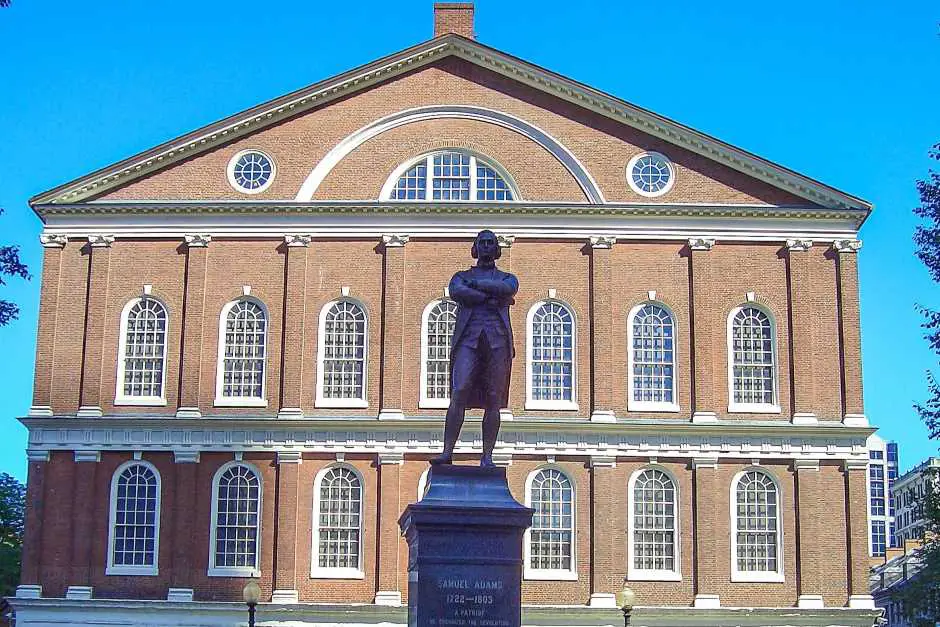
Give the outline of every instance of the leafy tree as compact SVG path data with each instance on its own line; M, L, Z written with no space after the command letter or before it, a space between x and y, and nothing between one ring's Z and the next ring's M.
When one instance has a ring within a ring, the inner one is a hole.
M18 480L6 473L0 473L0 597L12 595L19 580L22 542L23 538L26 489Z
M20 261L19 254L19 246L10 245L8 246L0 246L0 287L6 285L5 276L14 276L28 280L30 277L27 267ZM0 299L0 327L7 325L13 320L17 319L19 315L19 306L10 301ZM0 207L0 217L3 213L3 209ZM5 0L0 0L1 3Z

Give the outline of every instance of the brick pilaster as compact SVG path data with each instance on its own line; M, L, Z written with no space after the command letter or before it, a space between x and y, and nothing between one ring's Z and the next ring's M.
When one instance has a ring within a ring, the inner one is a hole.
M591 341L592 407L591 420L597 422L614 422L613 391L614 387L613 372L614 357L613 350L613 291L611 254L617 238L609 236L592 236L590 240L591 250L590 267Z
M719 520L720 513L714 505L715 494L727 488L718 482L718 457L700 457L692 460L695 502L693 506L694 516L694 587L695 593L694 606L703 608L720 607L719 589L722 583L727 581L729 574L721 569L714 537L720 527Z
M380 453L378 457L379 467L379 483L377 544L379 548L378 555L378 576L374 603L378 605L399 606L402 601L401 589L399 581L399 550L400 534L398 524L398 519L401 513L401 471L404 456L400 453Z
M201 417L200 398L201 373L207 272L208 248L212 236L204 234L185 235L184 240L188 248L184 292L183 335L180 374L179 406L176 413L177 417Z
M168 598L179 600L192 600L195 564L205 563L194 555L195 548L194 535L186 531L196 527L194 503L208 497L199 486L197 481L199 456L199 451L175 451L174 455L175 469L175 486L173 518L173 527L177 532L173 539L172 564ZM215 499L215 494L209 494L208 499Z
M590 460L591 472L591 508L590 512L592 545L590 581L591 593L589 603L590 607L616 607L614 594L620 589L622 582L616 580L613 572L622 572L623 568L619 564L615 566L613 562L613 542L623 540L613 534L610 525L610 513L607 507L607 495L624 487L614 485L614 469L617 465L614 457L593 456Z
M279 451L277 457L277 498L275 522L275 555L274 590L272 596L272 602L289 603L298 603L297 568L297 545L299 482L299 469L302 459L300 451Z
M283 339L283 364L281 378L282 389L278 417L287 418L302 418L303 379L303 365L305 353L305 333L307 262L308 249L312 238L308 235L290 235L285 235L286 252Z
M78 417L98 417L102 415L101 404L101 383L104 330L108 294L111 246L115 237L108 235L93 235L88 237L88 248L90 257L88 278L81 382L81 397Z
M847 556L849 589L847 606L858 608L874 608L874 603L869 592L869 579L868 542L869 536L868 515L867 478L868 459L845 460L846 499L847 509L846 541L848 552Z
M74 590L90 586L92 539L96 537L95 524L100 513L95 511L96 495L96 475L100 460L100 451L75 451L74 456L74 484L72 492L73 503L72 510L72 534L71 575L69 579L69 587Z
M67 243L66 236L42 234L40 239L44 252L37 338L33 399L29 412L30 416L52 416L52 385L54 373L54 360L62 252Z
M823 607L822 586L823 582L822 575L825 556L821 544L820 532L823 530L820 523L826 516L827 500L822 487L818 460L797 459L793 462L796 473L796 497L798 540L797 547L799 607L812 608Z
M692 298L690 309L690 321L693 340L693 353L692 358L694 376L692 380L693 404L692 422L701 423L716 422L716 408L717 401L714 362L717 347L711 315L713 311L709 292L713 289L713 278L708 255L715 244L715 239L703 238L693 238L689 240L690 258L690 279Z
M815 374L813 354L814 342L814 309L811 295L813 284L811 262L812 240L787 240L786 244L788 252L788 285L791 321L790 327L792 335L790 356L793 370L792 385L793 413L792 420L793 424L816 424L818 420L814 411L815 391Z
M48 452L27 450L28 466L24 531L22 550L20 585L41 585L40 572L40 563L43 545L42 541L44 514L44 496L46 469L49 458Z
M849 426L868 426L868 421L864 413L863 400L858 280L856 252L862 247L860 240L836 240L832 245L837 258L839 321L843 385L843 423Z
M379 415L379 419L394 419L403 418L403 352L404 330L405 246L409 239L408 235L383 235L384 261L382 352L381 391L381 409Z

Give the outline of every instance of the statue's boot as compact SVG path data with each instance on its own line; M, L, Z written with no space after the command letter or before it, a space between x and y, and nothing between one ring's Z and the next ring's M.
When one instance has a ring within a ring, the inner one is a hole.
M480 463L480 467L495 467L496 465L493 460L491 455L485 453L481 458Z
M452 464L452 453L445 452L440 455L432 458L428 461L432 465L448 465Z

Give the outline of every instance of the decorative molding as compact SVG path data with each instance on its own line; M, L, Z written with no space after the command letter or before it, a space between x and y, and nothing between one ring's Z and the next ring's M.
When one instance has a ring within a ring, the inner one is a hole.
M207 247L211 241L212 237L210 234L188 234L184 235L184 243L190 248L202 248Z
M691 420L692 424L713 424L718 422L718 417L716 413L711 411L694 411Z
M719 456L713 455L714 456L692 457L692 470L707 469L717 469L719 460Z
M611 249L617 241L617 236L604 236L590 236L589 241L592 249Z
M378 606L395 607L402 607L402 595L400 591L377 591L374 598L374 604Z
M786 246L789 252L805 252L811 249L814 241L810 239L786 239Z
M142 296L150 296L152 293L152 285L150 284L144 284L142 287Z
M511 409L505 408L500 409L499 416L500 414L500 422L512 421L514 420L514 416Z
M857 253L862 246L861 240L855 239L838 239L833 241L832 246L833 250L838 253Z
M299 603L299 594L297 590L291 590L281 589L272 591L271 604L295 604Z
M648 290L647 294L648 298L648 300L653 301L657 300L656 299L656 294L657 294L656 290Z
M867 456L862 458L849 458L843 460L843 466L845 471L852 471L867 470L869 463Z
M135 450L133 453L133 459L137 461L138 461L142 460L143 456L143 452L139 450Z
M400 409L396 409L384 408L379 411L378 418L380 420L404 420L405 418L403 411Z
M287 463L298 464L302 463L302 452L299 450L281 450L277 452L277 464L282 464Z
M807 609L821 609L825 607L823 596L816 594L799 594L797 607Z
M495 465L499 467L508 467L512 465L512 453L510 452L498 451L493 453L492 458Z
M199 463L200 459L200 450L184 449L178 450L174 448L174 463Z
M793 467L795 471L800 471L804 470L813 471L819 471L820 466L819 459L795 459L793 462Z
M845 426L852 427L869 427L869 422L867 416L864 414L845 414L842 421Z
M335 454L335 460L338 462L344 462L345 460L345 455L346 455L345 451L337 451Z
M745 293L745 301L748 302L755 302L756 300L756 293L752 291L749 291Z
M42 597L42 585L26 584L16 586L15 598L20 599L38 599Z
M233 455L234 461L241 462L243 461L244 457L244 451L242 450L237 450L232 453L234 454Z
M616 416L614 410L596 409L592 411L590 419L591 422L600 423L616 423Z
M34 405L29 408L28 413L28 417L52 417L54 413L51 406L41 405Z
M64 235L43 233L39 236L41 245L45 248L64 248L68 241L68 237Z
M341 286L341 297L349 297L350 293L350 287L348 286Z
M399 451L400 452L383 452L378 454L378 461L380 465L402 465L404 461L404 453Z
M382 243L387 248L402 248L410 241L410 235L400 234L386 234L382 236Z
M548 291L548 298L551 299L555 299L557 296L557 289L555 288L549 288Z
M244 296L250 296L251 292L251 286L249 285L243 285L242 289L243 295Z
M285 407L279 409L277 414L277 418L282 419L295 420L304 418L304 413L302 408L289 408Z
M26 453L28 462L48 462L50 459L50 450L41 450L27 449Z
M202 417L201 410L197 407L179 407L176 412L175 415L176 418L187 419L200 418Z
M89 600L93 598L93 587L81 585L69 585L66 591L65 598L69 600Z
M115 240L115 235L92 234L87 237L89 245L93 248L103 248L110 247Z
M704 594L700 593L695 595L693 603L693 607L699 609L716 609L721 607L719 594Z
M589 464L591 468L616 468L616 456L612 455L592 455L589 459Z
M694 251L710 251L716 243L716 238L694 237L696 238L689 238L688 243L690 249Z
M308 247L312 241L312 237L310 235L302 234L285 234L284 237L285 244L290 248L304 247Z
M82 418L99 418L103 416L103 412L101 408L97 406L81 406L77 412L75 417Z
M500 248L511 248L516 238L516 235L498 234L497 237L497 241Z
M797 412L793 414L791 422L795 425L813 425L818 424L818 418L815 413L805 412Z
M192 602L194 593L193 588L168 588L167 601L174 602Z

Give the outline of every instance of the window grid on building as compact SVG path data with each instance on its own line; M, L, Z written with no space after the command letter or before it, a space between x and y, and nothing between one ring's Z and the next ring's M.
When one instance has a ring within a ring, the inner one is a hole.
M124 348L123 396L130 398L163 398L167 316L166 310L160 302L151 298L140 298L126 313L126 328Z
M426 340L427 352L425 356L426 364L425 395L429 399L450 399L450 360L452 336L456 325L457 309L456 302L449 300L442 300L432 308L428 315L427 322Z
M362 495L361 483L357 475L347 468L337 467L328 470L321 480L319 493L317 564L321 568L335 568L360 569L360 546Z
M741 572L778 572L778 556L777 552L779 527L778 520L777 489L771 478L759 471L750 471L743 474L738 481L735 489L736 497L735 522L737 570Z
M144 464L135 464L125 467L118 478L115 486L112 558L110 565L124 567L156 567L157 522L159 498L159 485L157 477L151 468Z
M545 469L538 472L532 480L530 491L530 506L535 510L530 535L529 567L533 569L548 570L572 570L573 504L573 489L570 480L561 472L555 469Z
M469 200L471 189L471 173L470 156L463 153L450 152L433 155L432 200Z
M732 324L733 398L735 403L771 405L775 403L773 332L771 322L767 314L754 307L743 307L735 314Z
M647 304L634 314L632 321L632 397L634 402L651 403L675 403L674 388L674 325L672 316L666 309L654 304Z
M513 200L512 192L506 183L498 173L492 168L477 160L476 172L477 176L477 188L476 199L483 201L509 201Z
M400 175L387 197L393 200L482 201L514 201L515 196L508 181L490 164L472 154L459 151L445 151L427 155Z
M233 178L237 185L246 190L259 190L268 183L273 173L273 164L267 156L259 152L246 152L240 156L234 165L233 172Z
M223 365L222 396L226 398L264 398L264 384L267 322L264 310L256 303L249 301L239 301L232 305L226 316L225 327Z
M657 571L676 571L676 487L671 478L663 472L655 469L647 469L640 473L634 484L633 495L633 567L640 570Z
M338 301L331 306L325 317L323 348L323 372L322 397L326 399L364 399L364 383L366 328L366 318L364 310L358 305L350 301Z
M225 470L219 478L216 497L215 544L214 567L219 568L257 568L260 513L260 480L256 473L245 465L233 465Z
M885 516L885 491L884 468L881 464L871 464L869 467L869 479L871 506L871 515L880 516Z
M875 556L881 556L885 554L887 545L886 526L886 522L882 520L874 520L872 523L872 554Z
M533 315L531 331L531 397L533 401L570 402L573 398L573 352L574 334L573 317L568 307L556 302L547 302L540 305Z
M392 191L391 198L398 200L424 200L426 197L427 175L427 161L423 161L406 171L400 178L398 182Z

